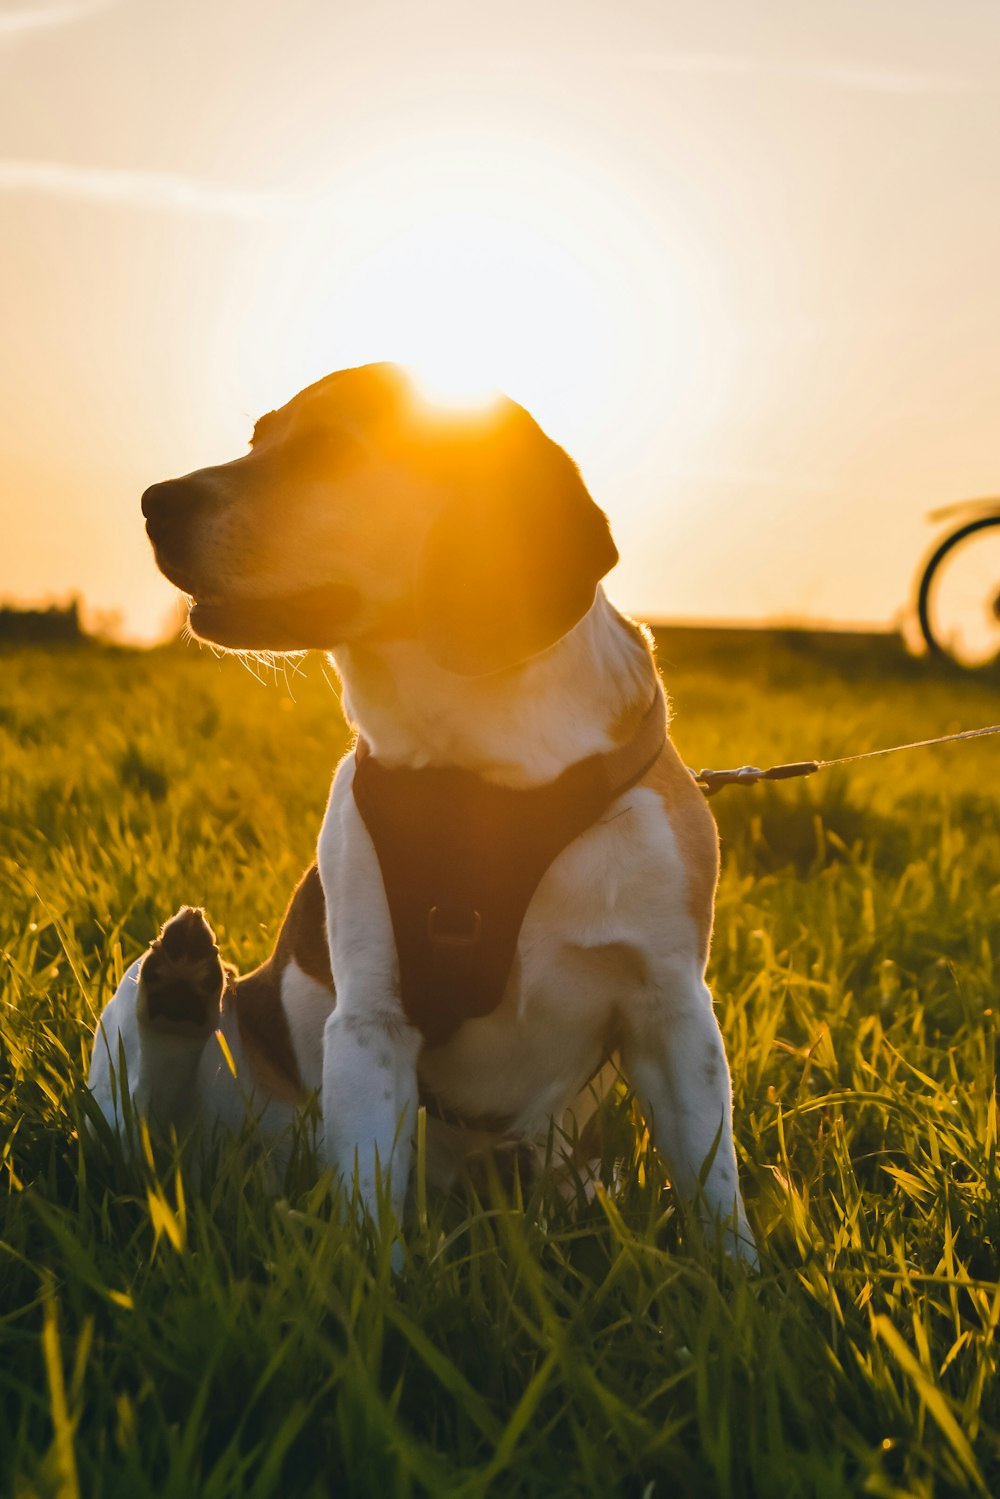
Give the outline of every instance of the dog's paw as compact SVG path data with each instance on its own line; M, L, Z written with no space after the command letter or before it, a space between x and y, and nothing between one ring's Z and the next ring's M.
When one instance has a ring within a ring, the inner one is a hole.
M201 908L183 907L165 926L144 957L139 972L137 1013L140 1023L153 1030L194 1037L207 1037L218 1025L222 996L226 986L229 970L220 957L214 934Z

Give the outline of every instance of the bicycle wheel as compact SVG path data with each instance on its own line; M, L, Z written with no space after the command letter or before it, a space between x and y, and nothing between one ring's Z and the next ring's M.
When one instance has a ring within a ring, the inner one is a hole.
M1000 513L973 519L945 538L930 556L921 577L917 601L920 626L930 652L949 656L964 666L980 666L1000 656ZM996 537L980 537L977 543L969 545L971 537L988 530L998 531Z

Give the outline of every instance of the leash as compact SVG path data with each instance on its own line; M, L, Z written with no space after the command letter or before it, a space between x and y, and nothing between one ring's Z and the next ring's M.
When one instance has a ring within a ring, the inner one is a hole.
M776 781L809 776L822 769L917 748L988 736L1000 733L1000 724L967 730L901 745L852 754L836 758L784 763L764 769L748 766L727 770L704 769L696 773L693 769L689 772L707 798L728 785L754 785L761 781Z

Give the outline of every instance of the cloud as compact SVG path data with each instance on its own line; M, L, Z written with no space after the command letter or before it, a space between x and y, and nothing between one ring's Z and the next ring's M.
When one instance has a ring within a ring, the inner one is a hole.
M122 0L54 0L54 3L22 7L12 10L0 9L0 43L7 41L16 41L36 33L52 30L87 19L91 16L110 9Z
M971 81L962 77L934 74L848 63L828 63L764 58L738 54L637 52L625 54L611 54L610 60L641 71L699 76L771 77L782 81L813 83L846 91L901 96L966 93L974 87Z
M64 163L0 158L0 194L27 194L134 207L158 211L259 220L284 216L293 207L292 201L274 194L212 183L178 174L140 169L97 168Z

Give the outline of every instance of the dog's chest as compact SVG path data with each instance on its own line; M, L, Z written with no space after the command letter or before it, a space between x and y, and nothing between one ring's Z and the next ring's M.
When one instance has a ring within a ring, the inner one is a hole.
M494 783L465 768L391 768L378 762L361 739L356 751L352 793L376 852L393 926L403 1009L431 1046L443 1046L466 1021L490 1015L503 1001L527 911L540 882L562 851L592 831L629 781L639 774L650 747L641 736L627 746L633 753L626 767L615 754L595 755L575 763L552 782L522 790ZM655 735L662 732L662 699L657 693L646 715ZM660 753L661 741L654 736L653 756Z
M615 1047L618 1022L626 1007L643 1001L652 953L664 942L691 947L687 870L662 798L643 786L624 793L598 821L557 856L535 890L518 937L515 959L502 1000L491 1014L467 1021L444 1044L424 1046L419 1065L422 1088L448 1110L468 1120L501 1121L514 1132L529 1132L563 1107ZM337 776L320 844L320 871L326 896L337 1002L366 1025L380 1014L392 1025L396 1001L389 1000L393 941L377 861L349 791L351 762Z
M501 1005L489 1016L466 1022L445 1045L424 1047L418 1065L422 1091L442 1112L454 1114L467 1124L518 1134L535 1132L585 1084L615 1047L617 1003L624 997L629 965L623 955L567 948L550 962L529 953L526 959L519 953Z
M660 809L651 809L641 792L628 793L609 817L560 854L539 886L522 926L515 963L501 1005L489 1016L466 1023L446 1045L424 1048L419 1067L422 1086L443 1106L470 1122L489 1121L518 1134L540 1127L578 1092L616 1047L621 1016L626 1007L639 1003L647 982L647 956L661 934L663 916L675 902L683 920L684 878L668 823ZM657 889L658 922L648 907L653 881Z

